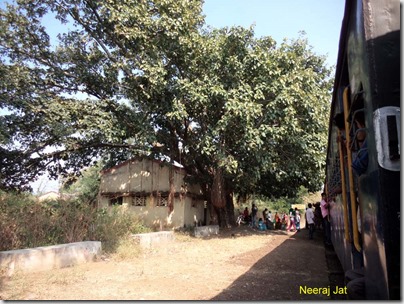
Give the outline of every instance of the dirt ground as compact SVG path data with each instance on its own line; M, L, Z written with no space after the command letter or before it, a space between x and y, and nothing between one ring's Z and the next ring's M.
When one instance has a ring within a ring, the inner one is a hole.
M176 241L142 252L138 257L121 261L110 259L79 265L74 267L14 276L10 278L1 277L0 286L0 299L7 300L220 300L240 301L245 300L265 301L270 300L326 300L331 298L325 295L316 295L300 294L300 286L327 288L330 284L325 251L322 241L322 235L317 233L314 241L308 240L308 230L303 229L297 233L276 230L262 232L254 230L246 226L241 226L229 230L221 231L219 235L201 239L176 234Z

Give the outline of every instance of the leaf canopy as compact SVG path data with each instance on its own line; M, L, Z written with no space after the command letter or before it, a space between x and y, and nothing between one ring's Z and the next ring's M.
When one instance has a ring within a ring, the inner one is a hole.
M37 1L21 0L0 10L0 107L7 112L0 116L0 187L4 189L24 189L42 173L48 172L53 176L79 174L80 170L102 158L110 165L134 156L147 155L156 158L165 156L184 165L185 169L200 182L210 187L219 168L229 190L244 193L258 192L267 195L282 195L295 192L301 185L316 191L321 184L327 129L327 114L331 88L330 71L324 64L325 58L314 53L304 36L278 44L270 37L255 38L253 28L234 27L218 29L204 28L201 0L102 0L41 0ZM44 18L52 18L66 25L66 30L53 39L43 25Z

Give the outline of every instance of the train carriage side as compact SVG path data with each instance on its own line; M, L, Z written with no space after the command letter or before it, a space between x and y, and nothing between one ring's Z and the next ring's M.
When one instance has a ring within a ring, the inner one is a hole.
M332 239L334 247L345 270L364 268L366 299L400 299L400 151L400 1L384 0L354 0L346 2L345 13L341 31L339 52L331 110L329 140L326 171L326 187L328 196L332 202L331 207ZM345 121L345 130L338 129L332 119L341 112ZM361 127L358 121L362 114L365 125ZM365 133L365 140L359 137L360 132ZM341 144L343 136L348 144ZM343 191L335 191L340 187Z

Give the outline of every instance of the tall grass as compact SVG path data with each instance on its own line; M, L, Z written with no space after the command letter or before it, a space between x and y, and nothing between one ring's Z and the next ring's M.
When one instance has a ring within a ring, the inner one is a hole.
M91 240L102 241L104 252L113 252L129 234L149 231L139 220L135 215L123 212L120 208L104 209L97 209L90 205L75 199L63 200L63 199L41 202L37 201L34 197L28 194L14 194L0 192L0 251L35 247Z

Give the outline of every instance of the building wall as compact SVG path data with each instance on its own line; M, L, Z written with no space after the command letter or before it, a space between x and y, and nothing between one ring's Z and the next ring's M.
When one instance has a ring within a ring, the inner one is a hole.
M147 160L138 161L131 160L103 172L101 178L99 201L99 207L109 207L111 197L122 197L122 207L139 216L146 226L159 228L166 227L176 227L193 226L197 223L203 223L204 219L204 203L191 198L190 194L201 194L201 190L199 185L187 185L183 180L185 175L185 171L179 168L174 168L173 173L175 198L172 212L169 215L169 207L165 206L158 206L157 202L156 193L167 193L170 191L169 178L169 167L153 161ZM134 196L139 196L144 197L145 206L136 206Z
M204 201L200 200L193 200L193 201L186 205L184 212L185 214L185 219L184 224L187 226L195 226L195 223L199 225L201 223L203 223L204 219Z
M103 172L101 180L100 191L106 193L120 192L124 193L131 192L147 192L147 193L155 191L166 192L170 190L169 179L169 167L161 164L155 161L145 160L138 161L133 160L127 162L120 166L117 166ZM201 193L199 185L186 185L183 179L185 175L185 171L181 168L175 167L173 171L175 192L183 192L188 191L197 194Z
M174 200L174 206L173 211L169 214L169 207L163 206L155 206L154 202L155 198L149 196L146 201L146 206L131 206L131 200L132 198L128 196L123 198L122 208L124 208L129 212L135 213L146 226L158 228L171 227L184 227L184 225L188 227L195 226L195 223L203 223L204 219L204 201L193 201L190 197L176 198ZM105 197L101 197L99 201L99 207L109 207L109 199Z

